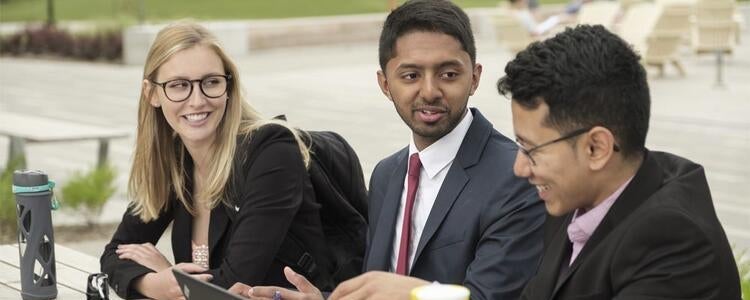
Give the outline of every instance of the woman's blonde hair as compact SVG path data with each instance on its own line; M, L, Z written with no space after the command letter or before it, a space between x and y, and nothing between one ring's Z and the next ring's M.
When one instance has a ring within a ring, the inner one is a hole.
M232 173L234 157L239 135L249 138L251 133L257 128L270 123L278 124L288 128L294 135L300 148L305 165L309 164L309 150L300 138L298 131L291 128L282 121L265 119L242 97L239 73L235 65L226 54L215 36L202 26L190 21L181 21L167 26L158 33L149 51L144 68L143 79L151 81L155 80L160 67L176 53L200 45L209 46L220 58L226 73L233 76L229 85L225 114L218 126L207 167L208 173L201 193L190 198L206 201L212 209L224 200L226 186ZM150 98L161 89L155 88L142 88L139 102L136 144L128 188L133 213L145 222L156 219L161 212L167 209L172 193L191 213L195 212L193 203L187 197L192 191L187 190L186 177L193 174L186 174L184 161L187 151L180 138L167 122L161 110L150 105Z

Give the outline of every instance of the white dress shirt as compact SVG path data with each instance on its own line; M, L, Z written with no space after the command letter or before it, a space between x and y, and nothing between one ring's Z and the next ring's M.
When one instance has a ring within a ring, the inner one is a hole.
M418 153L422 166L413 209L411 228L411 240L409 250L409 271L413 264L414 256L424 228L439 191L466 134L473 120L472 110L468 110L461 121L453 130L431 145L419 152L415 146L413 136L410 142L408 158L414 153ZM396 223L391 260L391 271L395 271L398 258L403 220L403 216L407 195L408 176L405 177ZM408 163L404 166L408 169Z

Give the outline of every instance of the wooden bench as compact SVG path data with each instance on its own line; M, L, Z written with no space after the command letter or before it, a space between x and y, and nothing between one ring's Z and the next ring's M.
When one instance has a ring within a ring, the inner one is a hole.
M15 158L22 158L21 165L22 168L26 166L25 157L25 143L32 143L67 142L73 141L92 140L99 140L98 158L97 163L100 165L104 164L107 160L110 139L128 137L131 133L127 130L110 128L35 116L20 113L0 112L0 135L8 136L10 139L7 167Z

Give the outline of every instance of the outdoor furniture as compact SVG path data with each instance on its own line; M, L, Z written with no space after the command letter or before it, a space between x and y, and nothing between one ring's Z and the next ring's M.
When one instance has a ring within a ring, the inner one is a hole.
M627 12L633 5L645 2L648 0L619 0L620 9L624 12Z
M647 45L647 40L649 35L652 31L661 13L661 7L651 2L639 2L641 3L632 4L623 17L617 28L617 34L632 45L637 52L641 54L645 53Z
M641 56L643 65L657 67L660 77L664 75L665 65L674 65L680 75L684 76L685 72L679 56L679 47L684 37L684 30L677 25L684 20L675 21L675 16L686 18L690 17L679 10L671 11L663 6L653 3L644 2L632 5L623 18L620 24L618 33L623 39L632 44L634 48Z
M88 275L92 273L98 273L100 268L98 258L77 251L55 243L55 253L57 281L58 300L76 300L85 299L86 283ZM12 244L8 245L0 245L0 299L20 299L21 284L20 280L19 249L17 244ZM111 300L120 299L111 289L109 295Z
M697 0L695 4L695 10L696 22L705 22L728 21L734 17L736 4L734 0Z
M679 47L682 43L683 38L682 34L653 32L646 39L647 46L645 52L642 56L642 60L645 65L658 67L658 76L660 77L664 76L665 71L665 66L669 64L673 65L681 76L685 76L686 73L679 57Z
M685 76L685 71L680 59L680 47L688 36L690 29L690 20L694 3L688 0L663 0L656 3L660 8L660 12L650 33L648 33L646 40L646 46L642 58L645 65L658 67L660 77L664 75L665 66L669 64L673 65L681 76Z
M655 26L654 31L663 34L671 34L678 35L687 40L691 36L689 36L692 24L691 23L695 1L691 0L663 0L655 2L662 7L662 13Z
M26 166L25 157L25 143L37 143L64 142L88 140L99 140L99 145L97 163L100 165L104 164L107 160L110 139L129 137L129 131L125 130L85 124L69 121L41 117L19 113L0 112L0 135L7 136L10 138L7 167L16 158L24 158L21 164L22 168Z
M601 25L611 30L613 27L615 21L620 10L620 7L618 3L609 1L595 1L582 5L578 15L578 23L580 24Z
M724 54L732 54L737 38L736 31L739 27L739 23L735 20L736 4L734 0L697 0L695 7L695 23L693 31L693 49L698 54L705 54L707 53L716 55L716 78L715 85L719 87L724 86L723 77Z

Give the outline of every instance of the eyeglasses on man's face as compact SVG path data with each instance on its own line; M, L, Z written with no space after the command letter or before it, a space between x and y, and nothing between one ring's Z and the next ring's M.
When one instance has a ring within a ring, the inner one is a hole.
M526 149L520 144L518 140L516 140L518 147L520 152L524 154L531 164L533 166L537 166L532 154L536 151L543 147L554 144L558 142L566 140L577 136L587 132L594 127L589 127L587 128L583 128L569 132L569 133L565 134L558 138L538 145L528 149ZM615 144L615 150L618 151L619 149Z
M186 79L176 79L163 82L150 81L155 84L161 86L168 100L175 102L181 102L189 98L193 91L193 82L199 83L199 88L203 95L209 98L218 98L222 96L227 92L229 83L233 77L229 74L225 75L212 75L199 79L192 80Z

